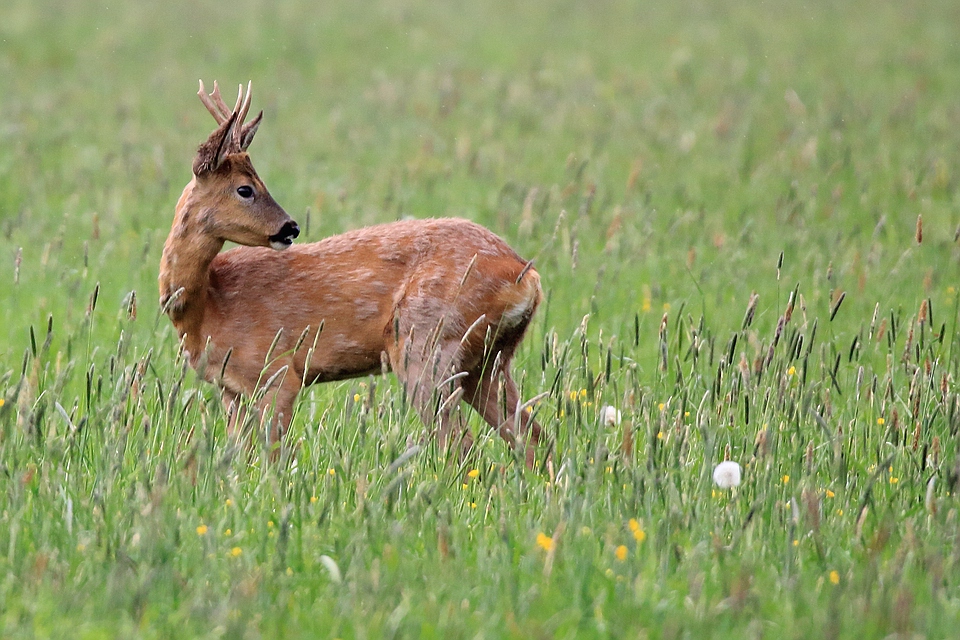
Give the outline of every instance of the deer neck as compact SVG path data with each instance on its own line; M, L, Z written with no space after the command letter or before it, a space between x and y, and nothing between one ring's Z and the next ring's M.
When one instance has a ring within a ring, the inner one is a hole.
M188 184L178 202L172 228L165 243L162 255L159 276L160 304L172 321L180 336L186 335L194 341L204 339L199 333L209 295L210 265L223 246L224 241L212 235L205 227L203 220L206 214L203 206L192 197L195 185L195 180Z

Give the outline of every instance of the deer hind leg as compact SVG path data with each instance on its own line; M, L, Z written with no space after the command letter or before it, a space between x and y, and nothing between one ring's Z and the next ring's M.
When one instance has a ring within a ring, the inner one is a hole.
M403 386L405 395L419 415L424 425L436 432L441 449L446 450L452 445L459 445L461 459L472 446L472 437L468 430L457 424L455 413L463 396L462 377L455 376L459 362L459 341L440 342L433 347L426 341L409 336L395 344L388 354L392 368Z
M495 367L480 365L466 377L463 384L466 400L491 427L495 428L512 449L517 447L518 437L525 447L524 456L525 463L528 468L534 468L536 460L536 449L542 438L542 428L530 415L527 410L522 410L518 416L516 412L520 401L519 391L510 374L509 365L510 354L501 354L501 364Z

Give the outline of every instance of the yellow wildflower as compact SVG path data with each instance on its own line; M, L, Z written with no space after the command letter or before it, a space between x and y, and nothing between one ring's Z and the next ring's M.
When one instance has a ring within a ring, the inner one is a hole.
M232 534L232 530L228 528L224 531L224 535L227 536L233 535Z
M231 557L238 557L242 554L242 550L241 548L237 546L238 547L233 547L230 552Z
M626 559L628 551L626 545L621 545L616 548L615 553L617 560L622 561Z
M784 484L788 484L790 479L790 476L788 475L783 475L782 478L782 483Z
M646 537L646 534L638 520L634 519L630 519L629 523L629 527L636 541L639 543L644 541Z
M827 489L825 494L827 498L833 498L835 497L835 493L832 490L828 489Z
M474 479L478 477L480 473L478 469L471 469L467 474L468 478Z
M331 476L335 476L336 474L336 473L335 469L331 468L329 468L327 473Z
M208 528L205 524L202 524L198 526L197 525L196 532L198 536L203 536L207 534Z
M877 425L882 426L885 424L885 419L882 417L878 417L877 420Z
M793 376L796 374L796 370L795 366L790 366L787 372L788 376Z
M554 539L541 532L537 536L536 541L537 545L549 552L554 549L555 544Z
M832 570L829 574L829 579L831 583L835 585L839 584L840 580L839 574L836 570Z

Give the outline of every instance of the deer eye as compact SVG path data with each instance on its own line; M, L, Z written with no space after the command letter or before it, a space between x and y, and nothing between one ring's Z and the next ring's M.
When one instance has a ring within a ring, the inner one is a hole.
M244 185L237 188L237 193L241 198L248 199L253 197L254 191L252 187Z

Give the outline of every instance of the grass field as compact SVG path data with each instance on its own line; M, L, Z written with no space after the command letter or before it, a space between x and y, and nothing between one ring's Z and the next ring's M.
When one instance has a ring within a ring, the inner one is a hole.
M910 3L664 2L416 3L205 2L117 3L5 0L0 17L0 636L7 638L508 637L796 638L953 637L960 626L958 230L960 223L960 4L938 0ZM178 356L176 335L157 307L159 254L196 148L213 126L195 95L198 77L231 86L249 79L266 118L250 154L274 196L301 224L304 241L403 216L464 216L488 226L537 263L547 296L515 364L525 397L550 392L534 409L556 444L550 468L530 473L475 415L465 414L479 441L465 468L432 444L407 452L424 431L392 377L313 386L302 395L288 441L298 452L272 465L265 450L231 447L215 389L199 381ZM730 491L713 484L713 467L727 457L743 465L743 483ZM602 406L617 407L623 420L605 422Z

